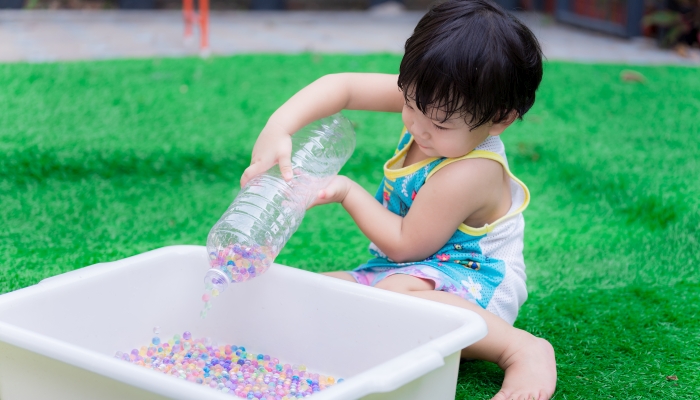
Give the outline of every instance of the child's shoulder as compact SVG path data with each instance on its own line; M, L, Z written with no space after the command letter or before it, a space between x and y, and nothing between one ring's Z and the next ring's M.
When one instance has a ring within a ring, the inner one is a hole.
M505 166L500 162L501 156L495 153L483 152L485 154L476 154L470 153L470 156L452 159L446 159L433 169L428 176L429 180L441 185L453 185L465 191L470 191L476 189L482 189L497 182L501 182L505 179L504 172Z
M448 211L456 219L452 222L458 222L471 227L480 227L493 223L507 213L511 203L511 199L508 182L503 167L499 162L486 158L467 158L451 162L432 175L421 189L422 192L427 192L428 196L424 197L430 208Z
M442 170L449 168L449 174L458 180L455 182L472 181L484 183L493 183L493 180L503 180L504 176L503 172L509 168L505 156L505 150L502 141L496 136L490 136L473 150L464 156L453 158L445 158L430 172L429 177L435 175Z
M441 205L445 201L449 203L454 212L463 216L465 223L469 226L480 226L491 223L502 216L509 209L511 196L507 166L503 161L500 154L484 150L476 150L467 156L453 159L446 159L432 171L425 185L425 189L435 192L446 199L436 202Z

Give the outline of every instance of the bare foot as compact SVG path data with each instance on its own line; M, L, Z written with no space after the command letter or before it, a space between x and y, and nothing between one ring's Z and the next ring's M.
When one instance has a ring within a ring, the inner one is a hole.
M505 372L504 380L500 391L494 396L492 400L547 400L553 395L556 385L557 375L554 349L548 341L536 337L520 330L524 335L509 346L498 364Z

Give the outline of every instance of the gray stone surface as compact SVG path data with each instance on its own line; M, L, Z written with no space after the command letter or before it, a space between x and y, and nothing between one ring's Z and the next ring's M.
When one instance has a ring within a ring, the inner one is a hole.
M44 62L68 60L128 58L158 56L173 57L199 54L198 33L188 42L183 40L184 22L179 11L46 11L0 10L0 62ZM211 13L210 31L211 53L219 55L274 52L279 53L318 52L365 53L381 52L401 53L406 39L421 16L422 12L400 12L378 13L357 11L341 12L250 12L219 11ZM553 60L642 64L677 64L700 65L700 51L694 49L686 59L673 51L658 49L652 40L643 38L628 40L588 31L556 23L549 17L538 14L520 13L520 17L531 27L541 42L546 57Z

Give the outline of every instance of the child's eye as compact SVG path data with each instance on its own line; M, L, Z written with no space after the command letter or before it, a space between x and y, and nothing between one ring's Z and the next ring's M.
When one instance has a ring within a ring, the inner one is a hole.
M434 127L438 129L439 130L446 130L449 128L443 127L433 123Z

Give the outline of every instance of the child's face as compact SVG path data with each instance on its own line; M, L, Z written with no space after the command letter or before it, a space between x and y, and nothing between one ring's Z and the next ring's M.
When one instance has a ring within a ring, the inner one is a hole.
M463 115L453 115L449 120L442 122L446 113L435 108L424 114L418 110L414 100L409 98L403 108L402 113L403 122L408 130L414 136L414 141L422 153L429 157L459 157L467 154L480 144L490 135L499 135L513 120L502 123L488 123L471 130Z

